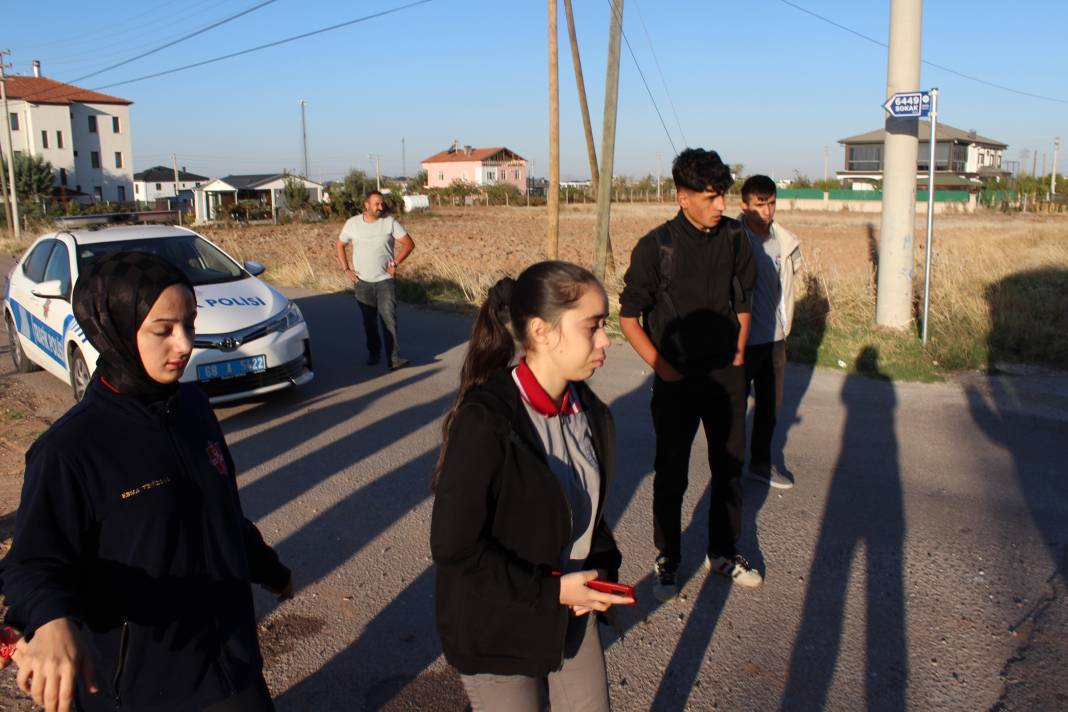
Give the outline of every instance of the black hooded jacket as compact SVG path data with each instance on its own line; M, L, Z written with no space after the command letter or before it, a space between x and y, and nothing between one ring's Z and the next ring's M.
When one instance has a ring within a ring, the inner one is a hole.
M571 515L566 495L550 468L536 432L509 371L505 368L467 394L451 427L448 445L436 490L431 532L431 549L436 568L435 600L437 627L448 662L464 674L492 673L543 676L562 667L569 616L568 608L559 603L560 579L552 573L571 541ZM610 488L613 467L614 429L610 411L583 382L574 384L587 417L601 472L601 495L595 513L595 530L584 569L602 569L615 581L622 558L603 515L605 495Z
M36 441L27 454L25 479L12 548L0 565L1 586L9 608L8 620L29 636L46 621L68 616L82 627L100 693L91 696L79 683L76 698L80 710L151 710L155 712L197 711L251 685L262 672L250 581L281 589L291 575L241 511L232 459L217 420L204 394L194 385L181 385L169 399L149 403L117 392L97 374L83 399Z

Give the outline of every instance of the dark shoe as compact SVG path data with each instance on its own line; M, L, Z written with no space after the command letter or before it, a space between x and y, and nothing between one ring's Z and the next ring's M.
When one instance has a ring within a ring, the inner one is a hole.
M370 355L366 361L366 365L371 366L377 365L380 362L381 358L379 355Z
M708 570L729 578L735 583L745 587L753 588L759 586L764 582L761 574L749 564L745 558L737 554L732 558L719 556L711 557L706 557L705 566Z
M654 567L653 595L659 602L667 602L676 596L678 591L677 576L678 562L673 561L665 555L661 555L655 560Z
M408 359L403 358L399 358L390 363L390 370L394 371L406 367L410 363Z

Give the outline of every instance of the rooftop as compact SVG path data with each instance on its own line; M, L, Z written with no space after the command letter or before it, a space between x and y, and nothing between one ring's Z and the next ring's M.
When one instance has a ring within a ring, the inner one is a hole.
M507 160L523 161L524 159L513 151L505 147L476 148L468 146L460 146L455 144L450 148L421 161L425 163L464 162L485 161L500 158Z
M36 104L45 104L66 105L73 102L82 103L114 104L131 105L133 101L97 92L43 77L23 76L17 75L6 77L6 91L9 99L19 99Z
M157 182L174 182L174 176L175 172L173 167L159 166L155 166L133 174L134 181ZM188 172L183 169L178 171L178 182L199 181L205 181L210 179L208 177Z
M979 143L1001 148L1007 148L1007 144L979 135L973 131L965 131L940 122L937 126L936 142L942 140L951 141L959 141L969 143ZM882 143L885 139L886 132L883 127L866 133L841 139L837 142L842 144L859 143ZM929 138L931 129L929 120L919 120L919 127L918 134L920 141Z

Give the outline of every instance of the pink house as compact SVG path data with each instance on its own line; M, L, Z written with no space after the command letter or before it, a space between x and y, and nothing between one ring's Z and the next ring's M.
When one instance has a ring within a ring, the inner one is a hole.
M506 147L474 148L470 146L461 146L455 141L451 148L440 152L422 161L421 166L427 173L427 186L431 188L447 187L457 179L478 186L505 184L514 185L523 195L527 191L527 168L525 159Z

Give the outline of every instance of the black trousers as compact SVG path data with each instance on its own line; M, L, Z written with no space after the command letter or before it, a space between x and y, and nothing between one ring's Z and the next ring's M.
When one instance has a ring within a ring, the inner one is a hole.
M656 441L654 488L654 542L660 554L678 563L681 557L681 506L688 484L689 457L699 423L703 425L708 443L710 482L708 552L710 556L734 557L741 526L741 475L745 451L745 387L743 366L729 366L673 383L655 378L651 405Z
M747 346L745 361L745 377L747 388L751 388L755 400L752 433L750 441L750 464L771 465L771 444L778 414L782 403L785 365L786 361L786 345L784 340L762 344Z

